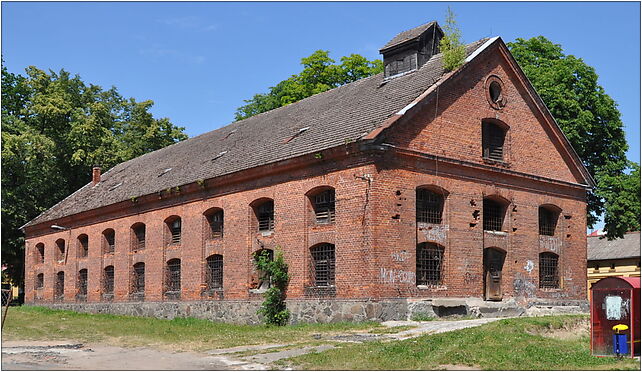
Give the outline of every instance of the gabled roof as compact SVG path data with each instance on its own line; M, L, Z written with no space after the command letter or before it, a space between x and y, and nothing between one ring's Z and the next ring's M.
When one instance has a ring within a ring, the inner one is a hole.
M614 259L633 258L640 257L640 231L626 233L622 239L609 240L605 238L596 236L591 236L587 237L587 260L605 260Z
M383 74L378 74L307 98L292 104L266 112L166 147L117 165L102 175L102 181L96 185L88 184L23 226L27 227L55 219L72 215L183 185L317 152L357 140L379 127L390 117L411 103L444 75L441 54L436 54L418 70L384 81ZM467 55L471 55L488 40L484 39L466 45Z
M436 20L428 23L421 25L409 30L404 31L398 34L385 45L380 49L380 52L390 48L401 44L406 42L417 38L432 26L435 25L438 27Z

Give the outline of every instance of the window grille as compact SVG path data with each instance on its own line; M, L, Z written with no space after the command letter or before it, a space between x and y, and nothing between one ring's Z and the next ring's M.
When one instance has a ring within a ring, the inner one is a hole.
M85 301L87 296L87 269L81 269L78 274L78 278L77 299L81 301Z
M274 231L274 205L273 201L268 201L258 206L257 210L258 226L259 231Z
M145 241L146 229L144 224L140 224L140 225L134 227L133 230L134 235L133 244L133 250L141 250L145 248Z
M88 255L88 236L83 234L78 237L79 249L79 257L87 257Z
M171 235L170 240L170 244L180 244L181 240L181 220L180 218L176 218L176 219L170 222L169 221L169 226Z
M208 226L209 224L210 239L218 238L223 238L224 218L224 214L222 210L220 210L207 216Z
M502 231L505 210L503 205L493 200L489 199L484 199L483 204L483 226L484 230L489 231Z
M206 284L208 290L219 289L223 288L223 255L212 255L207 258L206 263Z
M442 214L444 201L443 196L435 192L425 189L417 189L416 194L416 216L417 222L437 224L442 224Z
M57 250L56 251L56 258L59 262L60 261L64 260L65 256L65 241L62 239L60 239L56 241Z
M487 122L483 122L482 127L482 137L483 157L494 160L500 161L504 161L504 154L505 130L499 126L495 124Z
M165 295L171 298L176 298L180 297L181 285L181 263L180 259L173 259L167 262L165 274L165 289L166 287Z
M442 281L443 259L443 247L430 243L422 243L418 245L416 259L416 281L417 285L439 285Z
M543 207L539 207L539 235L546 235L553 236L555 232L556 225L558 217L558 214L555 212Z
M321 244L311 249L314 268L314 282L316 287L322 287L333 286L335 283L335 247L331 244Z
M44 286L44 274L42 273L38 273L40 274L37 274L34 287L36 289L42 289Z
M558 260L559 258L555 253L541 253L540 256L539 279L539 287L543 289L554 289L559 288Z
M104 239L104 253L114 253L115 249L115 231L112 229L108 229L103 233Z
M35 254L36 252L35 262L38 263L44 263L44 244L42 243L40 243L36 245L36 249Z
M103 277L103 295L113 295L114 287L114 266L108 266L104 268Z
M313 196L313 205L317 224L318 223L333 223L335 220L335 189L330 189Z
M141 262L134 265L133 268L131 286L131 294L136 297L143 297L145 292L145 264Z
M64 280L65 280L63 271L56 273L56 276L54 288L54 299L60 301L64 299Z

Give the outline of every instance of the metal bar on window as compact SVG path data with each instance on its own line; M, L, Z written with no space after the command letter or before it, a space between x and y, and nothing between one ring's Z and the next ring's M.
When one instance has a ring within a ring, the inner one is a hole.
M418 246L416 258L416 285L440 285L442 280L443 256L443 248L431 243L423 243Z
M444 197L432 191L425 189L418 189L416 193L416 216L417 222L437 224L442 224L443 198Z
M335 247L331 244L323 244L312 248L311 252L314 266L314 278L315 286L320 287L333 286L335 283Z

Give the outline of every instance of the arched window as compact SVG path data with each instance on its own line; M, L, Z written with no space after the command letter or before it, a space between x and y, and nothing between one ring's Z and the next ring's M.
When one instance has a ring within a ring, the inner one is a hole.
M482 138L483 156L484 158L498 161L504 161L505 147L505 139L507 131L506 127L492 121L484 120L482 123Z
M165 297L175 299L180 297L181 285L181 259L172 259L166 262L165 277Z
M323 287L334 286L335 282L335 246L332 244L322 243L311 248L311 253L314 273L313 271L314 286Z
M335 190L332 188L324 188L317 192L309 195L309 198L312 204L316 222L322 224L334 223L335 219Z
M416 221L422 223L442 224L442 217L444 202L444 198L442 194L432 190L424 188L418 188L416 191Z
M102 244L103 248L103 253L110 254L110 253L114 253L115 249L115 233L114 229L109 228L109 229L104 230L102 234L103 236L103 240Z
M559 210L555 206L539 206L539 235L545 235L554 236L557 223L559 216Z
M111 265L104 268L103 272L103 276L102 291L104 299L110 299L113 297L114 287L114 266Z
M132 225L131 229L132 233L132 240L131 244L132 248L132 251L142 250L145 249L146 229L145 224L141 223L137 223Z
M266 232L273 231L275 223L274 214L274 201L271 199L266 199L260 202L255 203L253 207L258 225L258 232Z
M483 229L487 231L503 231L503 227L507 205L499 200L495 200L490 198L483 198Z
M131 292L132 299L143 299L145 292L145 263L139 262L133 265L131 284Z
M207 290L215 290L223 288L223 256L216 254L207 257L206 262L206 266L205 275Z
M168 239L167 240L167 245L181 245L181 233L182 231L181 218L177 216L173 216L168 218L165 222L166 226Z
M77 237L78 246L77 244L78 250L78 257L79 257L83 258L88 256L88 241L89 243L88 236L86 234L82 234Z
M43 263L44 263L45 252L45 248L43 243L38 243L35 248L36 248L34 252L35 254L34 260L36 264Z
M207 223L207 232L206 236L210 239L221 238L223 237L224 227L224 211L219 208L212 208L204 213Z
M545 252L539 254L539 287L543 289L555 289L559 288L559 274L558 263L559 259L558 255L550 252Z
M82 301L86 301L87 297L87 287L88 273L87 269L82 269L78 272L78 276L77 297L76 295L77 300Z
M416 262L416 285L437 285L441 284L443 276L443 257L444 247L431 243L421 243L417 245Z
M34 287L36 290L41 289L44 287L44 274L42 273L40 273L36 275Z
M64 298L64 286L65 278L64 271L61 271L56 274L55 278L54 291L54 299L57 301L62 301Z
M55 244L56 244L56 254L55 256L57 261L63 261L65 258L65 243L64 239L58 239Z

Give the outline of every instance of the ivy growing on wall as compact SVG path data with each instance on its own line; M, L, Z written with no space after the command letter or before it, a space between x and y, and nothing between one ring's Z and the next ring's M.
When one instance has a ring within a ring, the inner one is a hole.
M282 251L277 247L276 256L272 261L268 250L262 250L255 253L254 258L255 265L257 269L262 275L261 279L270 282L271 286L264 294L264 301L257 313L264 315L266 324L281 326L287 324L290 314L285 302L287 286L289 281L288 266L284 259Z

